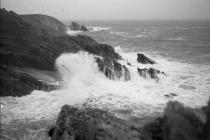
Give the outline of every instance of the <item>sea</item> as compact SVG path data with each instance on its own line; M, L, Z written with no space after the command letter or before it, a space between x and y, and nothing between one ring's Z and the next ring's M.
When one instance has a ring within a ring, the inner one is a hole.
M49 92L41 91L34 91L29 95L21 97L1 97L1 120L2 138L21 139L50 139L46 135L47 128L54 123L61 108L65 104L67 104L81 108L86 107L90 107L102 109L111 112L117 117L122 119L131 120L135 118L143 118L161 116L168 101L178 101L187 106L197 108L206 105L210 97L210 21L165 21L161 20L135 21L130 21L116 20L114 21L77 21L78 23L83 24L89 28L90 32L80 32L68 30L67 32L71 37L79 34L89 36L98 42L104 44L109 44L124 58L118 62L127 66L131 74L131 80L125 82L123 79L115 80L111 80L106 77L99 70L94 58L95 56L84 52L80 52L73 54L69 53L65 53L58 57L55 64L62 76L66 84L62 89ZM164 72L166 75L159 75L158 82L153 79L140 77L136 68L154 68ZM142 53L157 62L157 64L141 64L137 62L137 53ZM71 71L70 73L60 68L63 64ZM71 22L65 22L67 25ZM128 65L129 62L133 66Z

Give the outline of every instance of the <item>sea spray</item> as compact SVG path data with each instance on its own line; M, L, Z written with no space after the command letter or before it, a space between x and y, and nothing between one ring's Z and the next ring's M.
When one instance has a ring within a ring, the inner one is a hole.
M86 52L75 53L65 54L61 55L56 61L56 65L63 78L65 84L64 88L61 93L62 99L64 99L66 103L71 104L84 102L88 97L97 96L101 96L107 94L111 94L119 96L131 97L131 101L132 100L142 101L146 103L153 104L158 103L153 100L156 95L149 95L145 90L145 86L150 87L156 86L156 83L151 81L147 81L143 79L138 75L136 71L131 70L133 78L129 82L121 81L114 81L109 79L105 77L103 73L98 70L97 64L95 60L94 55L89 54ZM160 99L156 101L161 101Z

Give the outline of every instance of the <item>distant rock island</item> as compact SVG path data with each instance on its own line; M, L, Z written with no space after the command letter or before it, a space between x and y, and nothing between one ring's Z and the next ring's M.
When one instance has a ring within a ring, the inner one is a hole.
M85 26L83 25L80 25L76 22L72 21L70 25L69 26L70 29L74 31L82 31L85 32L90 30Z

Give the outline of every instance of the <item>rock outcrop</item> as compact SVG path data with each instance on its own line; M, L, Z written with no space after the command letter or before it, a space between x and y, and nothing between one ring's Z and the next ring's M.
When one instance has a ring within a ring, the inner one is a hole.
M137 55L137 59L138 63L147 64L155 64L157 63L153 60L145 56L144 54L138 53Z
M70 26L69 24L69 28L72 30L77 31L83 31L84 32L89 31L88 28L83 25L79 25L78 23L73 21L71 24Z
M210 121L209 123L210 113L210 101L208 106L196 109L194 108L187 107L176 101L174 102L169 102L166 107L164 112L163 117L159 117L143 126L140 124L136 124L137 122L133 122L119 119L115 117L111 114L107 112L98 109L86 108L79 109L68 105L63 106L60 112L55 125L50 129L48 134L52 137L52 140L90 140L113 140L111 139L120 140L139 140L137 139L146 140L208 140L210 135L209 131Z
M61 85L49 83L48 82L39 80L32 76L26 73L22 73L17 71L13 68L5 66L0 66L0 77L1 87L1 91L0 95L3 96L13 95L17 96L21 96L26 95L30 93L34 90L38 90L49 91L53 90L60 89Z
M111 59L104 59L96 58L97 64L98 62L99 70L102 72L110 79L116 80L120 80L121 79L127 81L131 79L130 73L127 67L126 66L121 64L115 60Z
M1 29L0 42L1 47L0 50L0 58L1 56L0 67L4 73L5 71L1 67L7 67L7 71L12 67L26 67L38 69L43 70L55 71L54 64L56 58L64 52L69 53L67 52L75 53L79 51L86 51L93 54L100 56L103 58L107 58L115 60L121 59L121 56L115 52L111 46L105 44L101 44L89 37L81 35L74 36L70 36L65 33L65 26L58 20L48 16L42 15L25 15L21 16L11 11L9 13L6 9L1 9L0 12ZM4 91L4 96L19 96L23 95L28 94L33 90L32 86L28 86L28 82L22 82L18 85L10 84L10 86L4 85L0 90ZM1 75L1 82L6 80L8 84L14 82L14 77L9 73L6 77ZM36 84L39 88L39 80L35 78L36 82L32 82L35 87ZM31 76L25 76L25 81L31 81ZM14 89L19 88L16 92L9 91L10 87L12 90L14 85ZM20 90L26 91L22 94ZM21 79L22 74L18 74ZM18 84L18 79L15 83ZM25 90L25 87L28 87L27 90Z
M152 123L145 125L141 132L142 134L141 139L144 140L205 140L209 139L209 121L210 103L205 109L205 111L203 108L197 109L190 108L184 106L178 102L169 102L165 110L164 115L162 118L157 119Z
M137 69L137 70L140 76L142 76L144 78L151 78L152 79L159 80L158 74L164 74L166 73L162 72L159 70L152 68L147 69L147 68L142 69L138 68Z
M68 105L64 105L61 110L57 119L55 127L51 128L51 129L48 134L52 137L52 140L139 140L140 136L138 130L130 126L123 120L121 120L115 117L108 113L108 112L96 109L87 108L83 109L79 109Z

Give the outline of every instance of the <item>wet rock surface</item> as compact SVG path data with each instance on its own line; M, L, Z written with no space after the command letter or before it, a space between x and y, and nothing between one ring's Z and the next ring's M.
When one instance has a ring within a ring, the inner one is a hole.
M144 55L145 54L138 53L137 55L137 59L138 63L147 64L155 64L157 63L153 60Z
M98 62L99 70L101 71L110 79L114 80L118 80L122 79L126 81L130 80L131 78L130 73L127 67L126 66L121 64L115 60L109 59L108 58L106 59L96 58L97 64Z
M84 109L79 109L68 105L64 105L66 106L63 106L59 114L55 127L50 130L52 135L52 140L139 140L140 136L138 131L139 130L134 127L129 126L126 122L126 121L118 119L107 112L101 110L88 108Z
M59 89L60 87L59 85L55 85L47 83L43 81L40 81L35 78L34 77L24 73L20 73L15 71L11 68L9 67L1 66L0 73L1 87L1 91L0 95L3 96L11 95L14 96L21 96L26 95L34 90L38 90L49 91Z
M152 68L147 69L147 68L142 69L138 68L137 69L137 70L140 76L144 78L149 78L154 79L158 81L159 79L158 74L164 74L165 76L165 73L160 71L161 70L159 70Z

